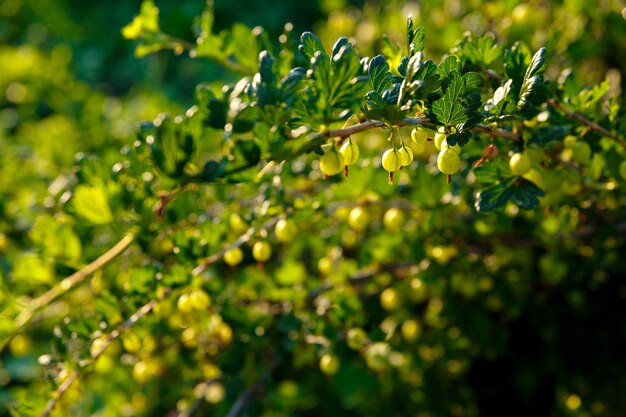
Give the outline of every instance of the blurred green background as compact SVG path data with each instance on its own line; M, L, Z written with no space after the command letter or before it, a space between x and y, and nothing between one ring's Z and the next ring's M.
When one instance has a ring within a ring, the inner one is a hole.
M33 293L78 266L81 259L93 259L106 247L83 228L56 227L46 215L70 197L68 178L80 153L98 154L109 168L119 161L119 149L133 141L136 122L167 112L177 115L193 104L194 87L201 82L223 83L237 78L215 63L164 52L137 59L133 54L135 44L122 38L120 31L139 10L141 1L1 0L0 5L0 299ZM507 416L625 416L626 329L618 323L626 317L623 286L614 279L626 276L620 257L624 248L623 233L612 239L615 222L611 219L599 224L586 246L606 254L586 263L575 243L561 247L556 232L537 247L511 249L500 245L484 261L487 270L496 277L502 264L508 263L506 292L523 294L520 275L543 274L564 282L561 292L547 284L525 304L516 305L515 320L507 321L498 312L503 301L485 301L498 306L486 312L459 302L459 311L476 313L461 316L461 327L475 330L471 338L501 343L476 360L460 390L439 373L430 380L442 385L424 391L432 406L415 412L417 416L476 415L476 410L459 410L449 405L444 396L453 391L459 401L468 395L463 389L473 386L482 417L501 415L503 401L513 406ZM573 66L579 83L594 84L609 79L609 95L626 97L626 3L620 0L484 1L360 1L326 0L303 2L288 0L214 1L216 31L228 28L235 22L264 27L271 41L276 42L286 22L293 22L295 34L312 29L328 47L340 36L353 36L361 55L377 54L383 46L383 36L403 43L407 14L426 29L426 55L436 60L452 50L467 30L475 37L489 32L507 45L524 40L533 50L546 45L549 58L548 78L557 79ZM46 351L46 334L16 340L2 352L3 367L0 371L0 404L36 378L36 355ZM193 42L191 23L205 7L204 1L157 1L164 32ZM512 232L528 223L489 215L475 222L468 234L491 234L499 226ZM542 230L566 229L569 219L578 218L578 212L566 206L554 220L537 217L527 221ZM437 268L456 283L473 267L469 263L446 271L445 261ZM42 247L56 247L51 255L65 260L54 268L33 254ZM287 402L289 387L281 385L268 402ZM444 221L429 213L433 234L446 227ZM389 406L390 415L401 415L414 410L395 403ZM571 282L566 279L568 263L580 266ZM381 415L387 411L385 404L378 404L369 415ZM62 236L62 245L49 245L44 241ZM589 278L594 286L579 288L576 283ZM515 258L541 259L531 266ZM384 392L385 401L393 401L394 392ZM154 415L162 415L167 408L154 407ZM614 208L623 200L611 200L607 206ZM375 383L358 372L365 385ZM436 357L436 347L423 354ZM317 415L307 409L297 415ZM480 285L492 288L493 280ZM587 394L591 401L579 404ZM359 415L356 410L340 415ZM0 416L10 415L0 407ZM574 314L562 305L573 306Z

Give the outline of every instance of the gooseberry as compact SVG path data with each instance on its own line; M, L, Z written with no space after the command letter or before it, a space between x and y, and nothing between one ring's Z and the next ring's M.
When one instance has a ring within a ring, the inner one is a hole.
M443 140L447 138L447 134L445 132L445 127L442 126L438 128L438 132L434 135L434 143L437 150L441 150L441 145L443 141Z
M511 171L514 175L521 176L525 175L532 167L532 163L530 159L527 154L523 153L514 153L509 160L509 164Z
M320 161L320 168L324 175L329 176L335 175L341 172L345 164L342 155L334 146L323 155Z
M416 126L411 132L411 137L413 141L419 144L425 144L429 138L433 138L435 136L436 132L431 129L421 126Z
M394 207L387 210L384 215L383 219L383 223L385 227L388 231L393 232L397 231L404 225L405 221L405 217L403 211Z
M339 151L343 158L345 165L352 165L358 160L359 156L359 148L357 144L348 139L348 141L343 144Z
M348 217L348 223L352 229L361 232L367 229L369 225L370 221L370 214L364 208L359 206L352 209Z
M223 256L224 260L225 263L230 266L235 266L239 264L243 259L243 254L242 250L238 247L235 247L231 249L226 251Z
M329 353L325 353L321 358L319 364L320 369L324 374L329 375L333 375L337 373L339 369L340 365L340 359L336 355Z
M280 219L277 223L275 227L275 234L278 240L284 243L291 242L297 234L298 230L297 227L293 221L288 219Z
M413 160L413 153L411 149L403 145L402 146L402 147L398 149L398 153L400 157L401 165L404 166L408 166Z
M441 151L438 156L437 161L437 165L439 170L443 173L447 175L451 175L459 171L460 167L460 158L459 153L454 150L450 148L448 148Z
M272 254L272 250L271 246L268 242L264 241L257 241L254 245L252 250L252 254L255 260L259 262L265 262L270 259Z

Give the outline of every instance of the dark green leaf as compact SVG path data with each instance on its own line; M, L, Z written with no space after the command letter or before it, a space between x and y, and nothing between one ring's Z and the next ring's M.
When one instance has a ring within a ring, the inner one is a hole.
M425 35L424 29L421 25L414 29L412 17L407 18L407 41L408 47L409 57L413 56L415 53L420 52L424 49L425 45L424 39Z
M392 85L391 79L391 75L389 71L389 66L384 56L380 55L376 55L369 63L368 68L368 75L373 88L377 92L382 95L385 90L389 89Z
M314 57L317 52L325 53L323 45L319 39L313 33L309 32L304 32L301 36L301 43L298 48L301 54L309 61Z

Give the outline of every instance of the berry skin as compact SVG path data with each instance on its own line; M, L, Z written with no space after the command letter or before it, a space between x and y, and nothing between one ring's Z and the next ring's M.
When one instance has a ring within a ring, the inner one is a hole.
M298 231L297 227L293 221L288 219L280 219L277 223L275 227L275 234L278 240L284 243L288 243L292 241L296 236Z
M437 150L441 150L441 145L443 141L443 140L447 138L447 134L445 133L445 129L442 125L438 130L434 137L434 143Z
M347 343L350 348L354 350L359 350L369 342L367 334L363 329L359 328L352 328L347 331L346 338Z
M405 217L403 212L399 209L394 207L387 210L384 215L383 219L383 223L386 229L391 232L395 232L401 229L405 222Z
M458 153L460 153L461 149L461 147L457 144L452 146L448 145L447 139L444 139L441 143L441 150L451 149L457 152Z
M342 155L333 145L333 148L325 153L322 157L320 161L320 168L323 173L327 176L331 176L339 173L343 170L345 163Z
M360 232L366 230L369 225L370 221L370 214L364 208L360 207L355 207L350 213L348 219L348 223L353 230Z
M189 297L189 294L182 294L179 298L177 302L177 306L178 310L182 313L188 313L192 311L193 310L193 306Z
M392 288L387 288L381 293L380 298L381 305L385 310L392 311L397 310L402 304L402 300L400 295L398 291Z
M574 145L572 158L579 164L583 164L589 160L591 156L591 149L588 143L580 141Z
M324 374L329 375L333 375L337 373L340 367L340 359L336 355L329 353L325 353L321 358L319 364L320 369Z
M343 158L345 165L352 165L358 160L359 156L359 149L358 145L350 140L349 140L343 144L339 151Z
M529 172L532 167L532 163L529 157L524 153L514 153L510 159L509 164L512 173L517 176L522 176Z
M421 327L418 321L413 319L409 319L404 322L401 327L401 334L405 341L410 342L415 341L418 337L421 331Z
M437 165L439 170L443 173L447 175L451 175L459 171L460 167L460 158L458 152L450 148L447 148L439 153L437 160Z
M264 241L257 241L253 247L252 254L255 260L262 263L267 261L271 258L272 250L271 246L268 242Z
M402 165L402 161L401 156L397 150L394 147L393 149L389 149L383 154L382 161L382 165L384 169L390 172L394 172L398 170Z
M225 263L230 266L235 266L239 264L243 259L243 253L241 249L239 247L235 247L225 252L223 256L224 260Z
M419 126L414 128L411 132L411 137L414 142L420 144L425 144L429 138L434 138L436 133L434 130L421 126Z
M201 290L193 290L189 295L189 301L193 309L200 310L206 310L209 306L211 304L211 300L208 294Z
M398 154L400 155L401 163L402 166L408 166L413 160L413 153L411 149L403 145L399 150L398 148Z

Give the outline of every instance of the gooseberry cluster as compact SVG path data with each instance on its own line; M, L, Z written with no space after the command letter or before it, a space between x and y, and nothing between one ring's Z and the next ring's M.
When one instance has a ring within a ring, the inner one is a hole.
M333 145L325 152L320 161L320 168L326 177L338 174L343 170L346 177L348 176L348 166L354 164L359 158L359 146L349 138L339 149Z

